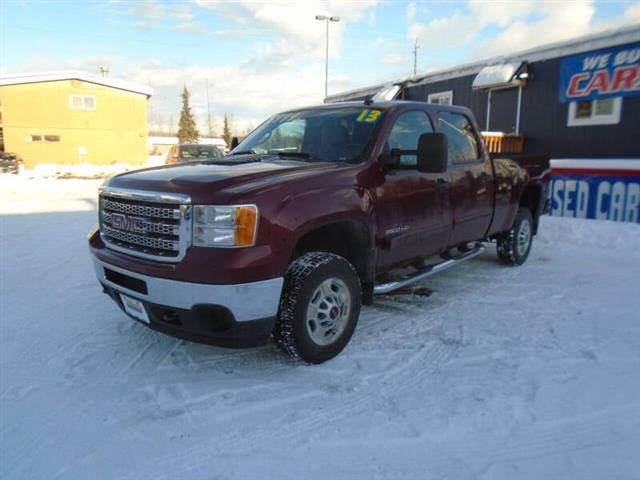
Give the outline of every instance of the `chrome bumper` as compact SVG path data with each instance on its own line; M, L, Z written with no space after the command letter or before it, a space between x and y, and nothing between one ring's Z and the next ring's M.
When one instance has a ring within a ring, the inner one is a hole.
M284 279L280 277L267 280L243 284L217 285L186 282L153 277L123 269L101 261L92 256L94 269L100 282L118 291L135 298L155 304L182 309L192 309L195 305L210 304L224 306L230 310L238 322L249 321L273 317L277 314ZM111 270L145 282L147 289L147 294L139 293L107 280L104 269L105 267Z

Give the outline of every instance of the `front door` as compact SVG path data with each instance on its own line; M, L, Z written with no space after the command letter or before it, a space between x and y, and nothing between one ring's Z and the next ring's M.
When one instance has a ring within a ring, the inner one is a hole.
M417 148L420 135L434 131L430 118L424 110L413 110L399 113L390 132L385 149L391 153L394 149L408 151L400 156L398 166L386 168L383 181L376 189L376 211L378 226L378 238L381 244L378 262L379 267L385 267L438 253L446 247L452 223L449 205L449 180L448 173L436 174L422 173L417 170Z
M478 240L485 235L490 224L493 212L494 192L494 179L491 162L489 155L483 155L475 129L470 119L462 113L443 111L438 113L438 129L447 136L448 140L449 167L451 172L451 206L453 213L453 227L448 244L453 246L470 241Z

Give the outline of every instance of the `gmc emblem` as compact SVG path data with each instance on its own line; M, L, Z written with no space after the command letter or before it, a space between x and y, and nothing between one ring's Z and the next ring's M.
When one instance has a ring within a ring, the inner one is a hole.
M143 234L147 232L144 228L144 219L139 217L129 216L124 214L116 213L110 213L110 222L112 227L117 229L124 230L136 233L141 233Z

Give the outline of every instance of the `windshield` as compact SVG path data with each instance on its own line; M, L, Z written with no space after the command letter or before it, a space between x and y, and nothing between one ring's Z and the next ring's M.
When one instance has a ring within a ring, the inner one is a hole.
M268 120L249 135L232 153L247 153L289 155L314 161L348 162L357 159L363 152L373 137L374 129L383 116L383 110L353 107L338 107L329 109L314 109L278 114Z
M207 159L218 158L222 156L221 152L216 148L210 145L181 145L180 148L180 157L186 160Z

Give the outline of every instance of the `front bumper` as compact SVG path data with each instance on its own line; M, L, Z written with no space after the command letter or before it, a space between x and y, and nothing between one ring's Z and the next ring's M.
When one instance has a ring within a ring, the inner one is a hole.
M185 282L149 276L111 265L93 257L93 263L96 274L106 293L124 310L120 293L142 302L150 321L147 326L165 333L192 341L227 347L250 347L264 344L268 339L273 328L278 309L283 282L283 278L275 278L267 280L241 284L219 285Z

